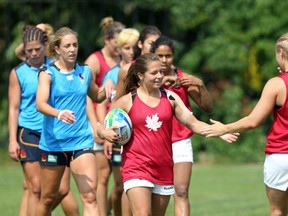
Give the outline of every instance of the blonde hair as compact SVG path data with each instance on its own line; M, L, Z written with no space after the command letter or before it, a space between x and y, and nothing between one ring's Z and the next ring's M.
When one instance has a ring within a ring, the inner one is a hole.
M118 37L117 40L117 46L121 48L127 44L130 44L135 45L137 43L140 34L138 30L131 28L128 28L124 29L120 32Z
M46 33L48 37L54 33L54 29L53 29L52 25L51 25L47 23L40 23L36 25L36 27L46 32Z
M278 53L279 53L282 48L283 52L283 53L286 60L288 60L288 33L286 33L281 36L280 37L276 42L275 49L277 54Z
M72 34L78 37L78 36L77 32L74 31L68 27L62 27L55 33L49 42L49 51L51 55L51 57L56 57L57 55L56 51L55 50L55 46L59 47L61 43L62 38L67 35Z

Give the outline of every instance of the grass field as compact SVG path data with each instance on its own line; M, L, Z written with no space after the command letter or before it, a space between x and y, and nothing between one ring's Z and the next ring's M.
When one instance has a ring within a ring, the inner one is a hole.
M262 164L258 165L203 165L198 164L194 165L190 189L191 211L191 215L196 216L258 216L269 215L269 209L263 182ZM18 208L22 194L22 190L21 186L22 182L22 169L15 163L6 163L8 162L0 164L0 214L7 216L16 216L18 212ZM168 216L173 215L173 200L172 197L167 212ZM58 208L54 211L53 216L63 216L62 209ZM80 203L79 197L75 186L74 181L71 182L72 188L75 193Z

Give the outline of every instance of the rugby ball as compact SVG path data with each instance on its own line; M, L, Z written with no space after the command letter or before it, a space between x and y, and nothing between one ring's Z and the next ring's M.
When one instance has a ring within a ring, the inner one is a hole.
M114 108L107 113L104 120L104 125L105 129L106 129L113 126L118 126L117 130L116 128L115 131L115 132L121 136L119 140L115 143L113 144L119 145L123 145L127 144L131 137L132 131L132 125L131 120L128 114L123 110L119 108Z

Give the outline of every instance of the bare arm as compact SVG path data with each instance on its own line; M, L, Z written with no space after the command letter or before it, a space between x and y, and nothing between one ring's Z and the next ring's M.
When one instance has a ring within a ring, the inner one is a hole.
M39 76L39 80L37 92L36 97L36 104L37 110L45 115L55 117L57 118L58 115L61 110L59 110L49 105L48 102L49 97L50 93L50 88L51 78L48 74L44 72L40 72Z
M15 49L15 54L20 60L25 61L26 59L26 55L24 49L24 44L22 43L18 45Z
M8 97L9 99L9 113L8 117L9 133L9 154L12 159L16 161L18 161L20 153L20 149L19 145L17 141L17 131L18 125L19 109L21 98L21 89L16 75L16 71L13 69L10 74L9 83Z
M105 101L106 95L105 88L99 88L95 83L95 81L93 73L92 74L92 78L91 76L90 83L88 88L88 92L87 93L90 98L95 102L97 103L101 103L104 99Z
M116 86L115 85L116 94L115 98L112 100L115 101L117 100L125 94L124 87L124 81L127 74L130 66L131 66L131 64L127 64L122 67L121 68L118 74L118 80Z
M167 91L167 93L168 97L174 108L175 115L178 120L184 125L195 133L203 136L202 131L200 130L206 126L208 126L208 124L197 119L184 104L183 102L178 95L173 92L169 91ZM239 134L226 134L224 135L219 137L225 141L230 143L236 141Z
M96 79L97 76L100 70L100 65L98 59L94 53L93 53L85 60L85 64L87 64L91 69L92 75L93 73L94 78L95 80ZM94 80L94 82L96 81Z
M229 132L240 132L256 128L267 118L272 111L275 105L282 106L286 98L286 91L282 91L285 89L285 85L282 79L278 78L273 78L268 81L263 90L260 98L258 102L252 111L249 115L235 122L226 125L221 123L217 121L211 120L213 124L203 128L202 133L208 137L217 136Z
M53 107L48 104L48 101L50 93L51 76L44 72L40 72L39 77L38 87L36 97L36 106L37 110L47 116L51 116L59 119L59 120L64 122L68 124L73 124L75 121L75 117L73 112L69 110L60 110Z
M213 109L213 101L205 85L202 80L192 75L185 73L183 73L183 77L180 80L180 84L187 87L187 88L189 95L197 105L200 109L206 112L211 113Z
M87 96L87 103L86 110L89 121L93 131L94 141L99 144L103 143L103 140L99 138L97 130L98 130L98 121L93 104L92 100ZM98 106L97 107L98 109Z

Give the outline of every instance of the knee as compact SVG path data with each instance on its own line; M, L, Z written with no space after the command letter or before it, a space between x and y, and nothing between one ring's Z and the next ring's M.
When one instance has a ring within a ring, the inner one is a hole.
M285 216L288 214L286 213L280 209L271 209L270 214L272 216Z
M28 188L29 192L30 193L34 195L35 196L39 197L40 199L41 190L41 186L36 184L32 184L34 185L30 185L32 186Z
M116 184L114 188L114 193L118 196L122 196L123 191L124 189L123 188L123 184Z
M58 194L59 196L64 198L67 194L68 195L70 188L65 186L66 187L60 187L59 190Z
M96 203L96 194L93 192L89 192L81 194L81 197L84 204L89 204Z
M187 199L189 194L188 191L188 187L184 186L177 186L179 187L175 187L175 195L179 197Z
M41 197L41 202L42 202L46 209L52 209L57 196L56 194L54 195L55 194L52 194L45 196L42 198Z

